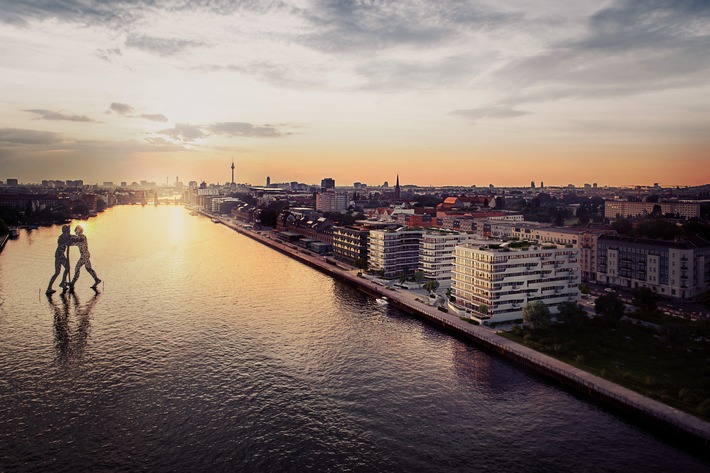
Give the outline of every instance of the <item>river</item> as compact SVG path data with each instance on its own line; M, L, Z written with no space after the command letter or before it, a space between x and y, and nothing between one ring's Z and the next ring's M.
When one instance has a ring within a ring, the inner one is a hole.
M83 271L73 295L43 295L52 272L59 227L41 228L8 243L0 259L0 471L255 471L380 471L454 472L459 471L583 472L614 471L708 471L709 463L509 362L393 308L376 304L373 298L208 219L192 216L180 206L115 207L83 224L93 266L104 282L93 292L91 277ZM72 248L72 265L79 253Z

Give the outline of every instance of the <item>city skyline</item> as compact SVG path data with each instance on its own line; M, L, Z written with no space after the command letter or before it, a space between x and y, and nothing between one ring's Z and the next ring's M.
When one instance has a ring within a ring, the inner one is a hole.
M261 184L265 178L313 183L328 175L344 186L357 181L377 186L401 174L402 184L519 187L542 181L548 186L597 182L601 185L706 185L710 146L710 86L706 78L710 64L710 5L697 2L654 2L614 1L598 6L582 2L526 2L510 7L488 2L349 3L309 2L184 4L167 0L144 5L125 2L1 3L0 97L0 179L17 178L23 182L75 178L90 182L176 179L228 183L232 158L236 164L234 181Z

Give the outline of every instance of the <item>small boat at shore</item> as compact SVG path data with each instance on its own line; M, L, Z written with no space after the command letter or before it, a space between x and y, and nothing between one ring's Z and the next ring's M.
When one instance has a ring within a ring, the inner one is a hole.
M221 223L221 220L218 218L212 218L212 222L215 223Z
M9 236L9 237L14 239L19 237L19 230L18 228L13 226L8 228Z
M385 298L383 295L383 297L375 299L376 303L377 303L381 305L388 305L388 301L386 296Z

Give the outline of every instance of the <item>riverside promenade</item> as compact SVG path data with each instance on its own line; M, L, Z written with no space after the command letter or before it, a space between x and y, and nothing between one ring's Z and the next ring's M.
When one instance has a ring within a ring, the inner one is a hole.
M386 297L390 304L408 313L419 316L523 365L625 415L632 417L662 435L688 447L706 457L710 456L710 423L575 367L502 337L491 328L472 324L462 320L457 316L440 311L423 301L419 295L407 291L386 287L357 275L359 271L339 262L335 264L305 249L275 238L271 232L251 230L229 219L219 218L220 223L240 233L336 278L349 283L376 297ZM211 219L215 216L202 213Z

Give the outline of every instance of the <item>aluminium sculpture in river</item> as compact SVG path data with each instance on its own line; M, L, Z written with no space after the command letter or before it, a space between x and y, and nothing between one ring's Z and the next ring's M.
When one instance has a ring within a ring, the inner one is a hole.
M65 269L60 287L65 290L69 289L72 290L79 277L82 265L84 266L89 274L93 277L94 283L91 287L96 289L101 281L92 267L90 260L90 256L87 239L83 233L83 229L80 225L75 228L75 235L70 235L70 229L68 225L62 226L62 234L58 239L58 245L55 254L55 272L50 281L46 293L52 295L55 291L52 286L60 272L62 267ZM80 256L75 267L74 275L71 281L67 281L69 274L69 246L77 246L80 252Z
M87 239L85 235L83 235L83 228L79 224L75 229L75 235L71 235L71 245L75 245L78 246L80 253L80 257L75 267L74 275L71 282L69 283L69 287L73 289L73 287L79 277L81 268L84 265L89 274L94 278L94 285L90 286L95 289L101 281L96 274L91 265Z
M69 225L62 225L62 233L58 238L58 244L55 253L55 271L49 282L46 293L49 294L56 292L52 287L63 266L64 270L61 283L59 285L62 289L66 289L70 270L68 254L71 237L70 229Z

